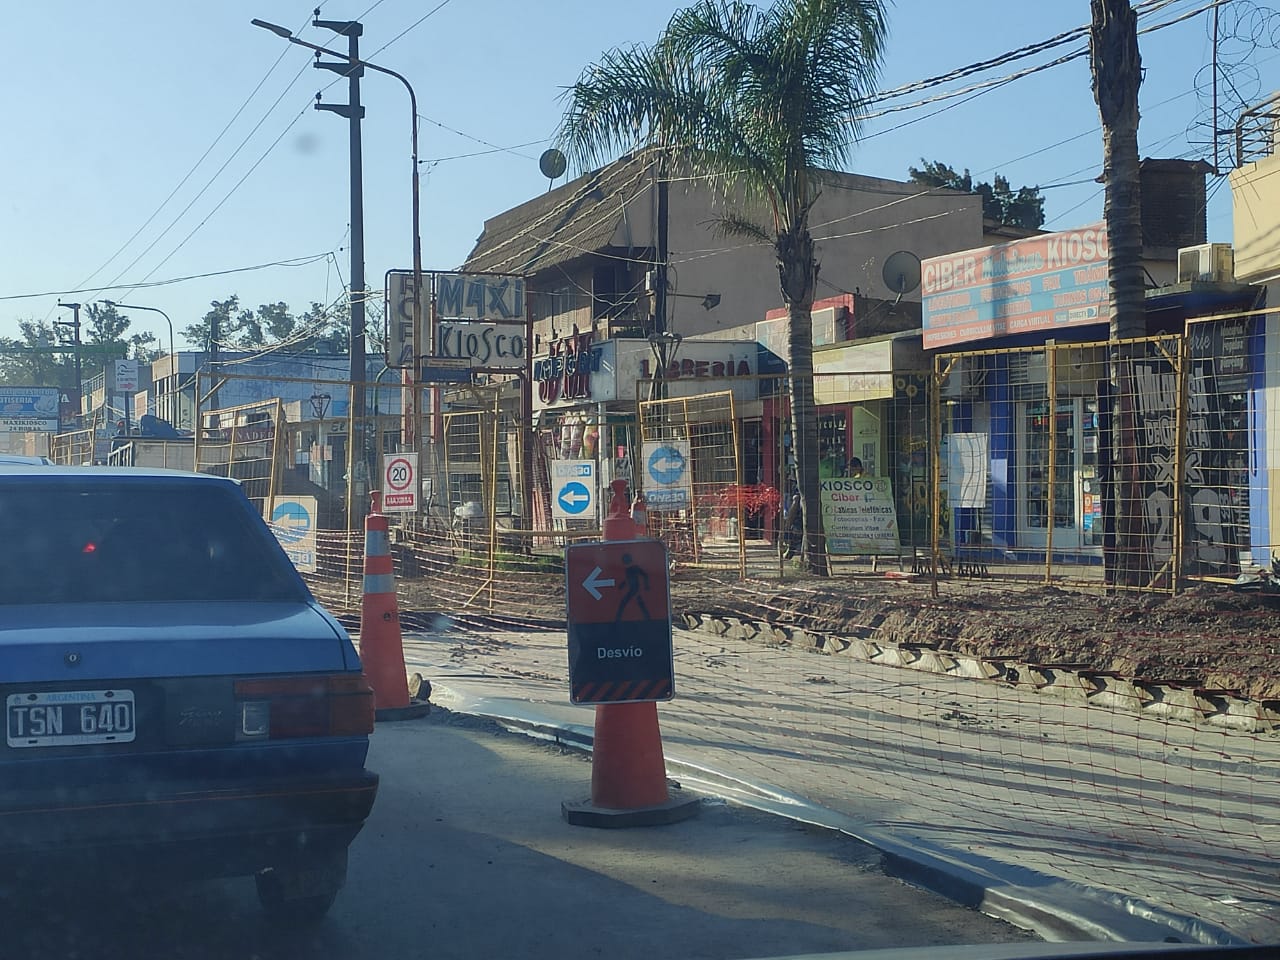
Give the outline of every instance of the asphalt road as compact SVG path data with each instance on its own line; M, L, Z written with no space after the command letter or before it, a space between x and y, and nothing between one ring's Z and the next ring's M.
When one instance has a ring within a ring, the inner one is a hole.
M489 724L438 710L424 720L378 726L369 762L384 778L372 818L352 849L349 882L327 921L311 932L273 930L262 920L248 879L172 887L123 885L123 875L65 878L51 890L7 892L1 901L5 957L163 959L168 960L433 957L456 958L522 957L531 960L741 958L905 945L1000 942L1029 939L1026 933L884 876L876 853L856 842L720 804L708 804L693 821L667 827L618 831L571 827L560 817L560 802L589 794L590 766L581 756L497 730Z

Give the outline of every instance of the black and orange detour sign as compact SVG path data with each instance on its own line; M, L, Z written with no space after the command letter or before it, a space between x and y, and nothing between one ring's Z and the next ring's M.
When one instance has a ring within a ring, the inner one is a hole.
M574 704L635 702L670 700L674 695L673 649L667 550L663 542L652 540L575 544L566 549L566 590L570 696Z

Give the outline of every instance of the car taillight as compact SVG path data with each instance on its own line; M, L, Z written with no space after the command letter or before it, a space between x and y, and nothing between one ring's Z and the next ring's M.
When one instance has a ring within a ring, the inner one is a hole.
M286 739L304 737L365 735L372 732L374 724L374 705L372 689L363 675L339 674L322 676L256 678L235 681L235 694L238 712L237 740Z

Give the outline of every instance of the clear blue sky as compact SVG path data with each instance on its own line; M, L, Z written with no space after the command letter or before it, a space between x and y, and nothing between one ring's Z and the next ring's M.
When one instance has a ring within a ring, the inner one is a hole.
M296 311L337 298L348 273L348 146L345 120L310 108L318 88L334 103L345 99L345 81L310 66L311 54L249 24L253 16L286 25L313 42L342 46L345 40L309 26L313 3L290 0L236 0L199 4L144 0L105 4L74 0L8 5L9 33L0 253L0 335L15 335L19 318L58 319L57 301L108 297L165 309L179 331L204 313L212 299L238 294L245 305L285 299ZM560 117L562 91L601 50L654 38L679 2L614 0L451 0L396 40L440 0L325 0L323 18L363 18L362 54L405 74L416 88L421 115L422 199L425 268L449 269L462 262L487 218L547 188L535 162ZM921 158L938 159L985 179L998 169L1016 185L1088 182L1045 190L1049 228L1065 228L1101 219L1101 140L1085 57L1014 81L965 102L952 100L869 121L853 170L901 180ZM890 6L891 32L882 90L989 58L1088 23L1088 0L990 0L965 6L930 0L899 0ZM409 104L403 87L391 78L370 74L363 83L366 276L380 290L385 270L411 266ZM1190 126L1205 115L1210 47L1207 13L1140 38L1147 78L1142 89L1141 155L1213 157ZM1229 44L1229 81L1249 103L1280 87L1276 17L1271 15L1263 45ZM1210 240L1231 240L1230 192L1223 182L1208 207ZM952 88L1041 63L1083 46L1080 41L957 83ZM1162 23L1206 5L1208 0L1169 0L1140 23ZM144 288L135 285L317 256L307 265L271 267ZM134 312L133 329L169 336L159 315ZM1251 0L1230 0L1229 17L1257 12Z

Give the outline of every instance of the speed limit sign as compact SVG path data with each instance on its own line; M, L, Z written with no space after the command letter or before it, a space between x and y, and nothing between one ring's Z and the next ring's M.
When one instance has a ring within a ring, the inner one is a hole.
M413 452L384 455L384 465L383 476L384 486L382 499L384 512L417 512L419 508L417 473L417 454Z

